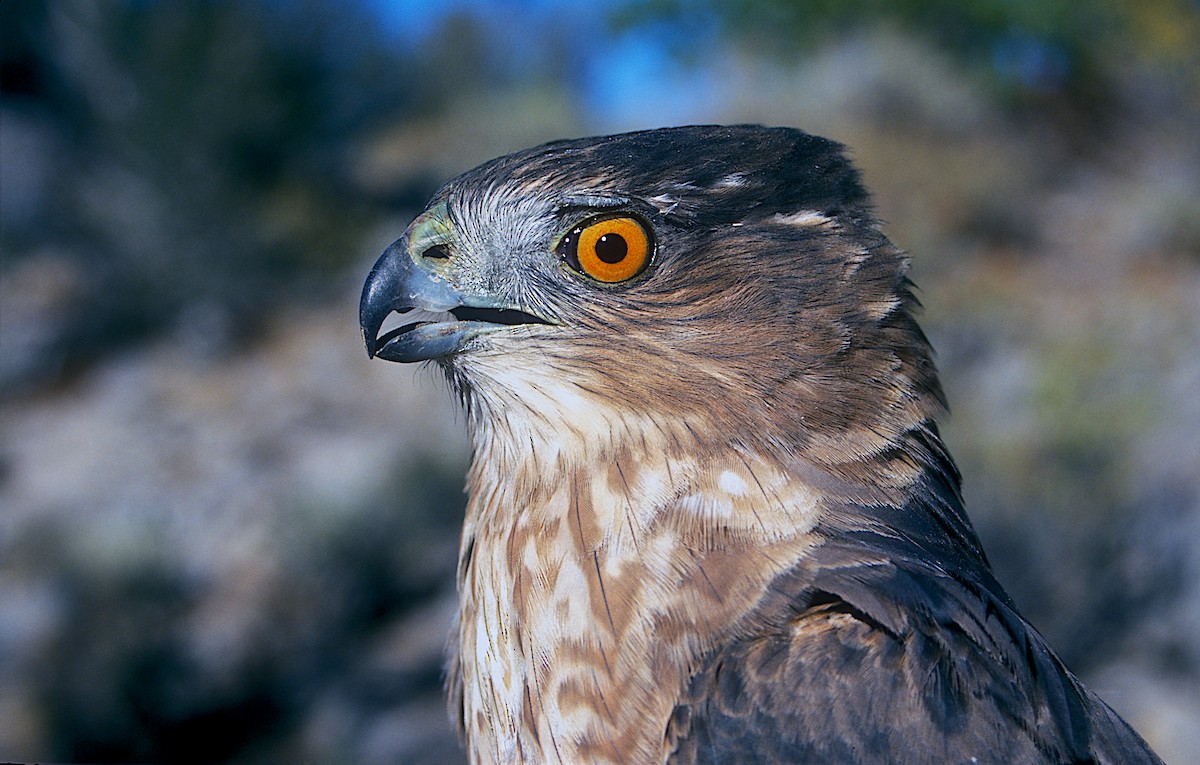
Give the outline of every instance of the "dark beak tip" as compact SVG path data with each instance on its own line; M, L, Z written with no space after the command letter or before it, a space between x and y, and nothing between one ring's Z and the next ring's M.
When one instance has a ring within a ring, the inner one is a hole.
M364 285L359 304L359 322L365 347L369 358L374 358L378 350L378 333L386 318L395 308L395 301L387 294L389 285L386 270L382 268L383 258L372 269Z
M365 316L360 316L360 330L367 354L369 358L375 358L377 347L377 337L379 326L372 326L373 322Z

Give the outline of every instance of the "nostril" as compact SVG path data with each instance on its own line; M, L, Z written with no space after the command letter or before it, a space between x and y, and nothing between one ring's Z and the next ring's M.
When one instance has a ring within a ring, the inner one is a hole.
M445 260L451 256L448 247L445 245L434 245L423 251L422 258L427 259Z

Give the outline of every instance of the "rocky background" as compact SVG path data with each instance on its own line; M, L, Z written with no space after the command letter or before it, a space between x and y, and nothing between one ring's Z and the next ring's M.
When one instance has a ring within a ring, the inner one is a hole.
M371 263L443 180L491 156L553 138L693 122L758 122L799 126L849 144L895 241L910 252L953 411L946 435L964 473L968 506L1003 583L1070 665L1176 765L1200 762L1200 140L1200 8L1186 0L1084 4L1050 0L836 4L751 0L736 5L606 2L585 11L567 2L478 0L423 10L420 3L137 2L133 0L16 1L0 5L0 747L0 760L108 763L461 763L440 697L440 654L453 612L453 575L467 448L460 418L436 373L366 360L356 326L356 294Z

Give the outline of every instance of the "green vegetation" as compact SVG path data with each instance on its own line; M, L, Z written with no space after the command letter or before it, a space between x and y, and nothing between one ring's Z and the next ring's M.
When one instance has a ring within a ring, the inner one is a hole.
M793 56L872 25L891 25L943 49L984 76L997 80L1011 95L1056 93L1087 101L1094 111L1109 106L1117 83L1137 67L1150 67L1187 90L1193 98L1200 94L1200 54L1194 41L1200 38L1200 7L1189 0L1101 0L1094 2L1055 0L709 0L698 4L680 0L635 0L621 13L625 24L643 23L646 18L671 19L677 23L704 18L696 9L700 6L747 45L772 50L776 55Z

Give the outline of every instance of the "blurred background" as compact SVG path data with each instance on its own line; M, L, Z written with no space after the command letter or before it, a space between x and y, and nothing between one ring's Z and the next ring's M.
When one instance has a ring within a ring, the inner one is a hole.
M1068 664L1155 744L1169 765L1200 763L1200 1L1183 0L738 0L734 2L499 0L339 2L335 0L4 0L0 15L0 760L108 763L462 763L441 702L440 654L454 608L453 578L467 444L454 404L434 372L366 360L356 324L357 295L369 266L443 181L485 159L550 139L686 123L758 122L801 127L850 145L893 240L909 251L954 413L945 432L964 474L968 506L1003 583Z

